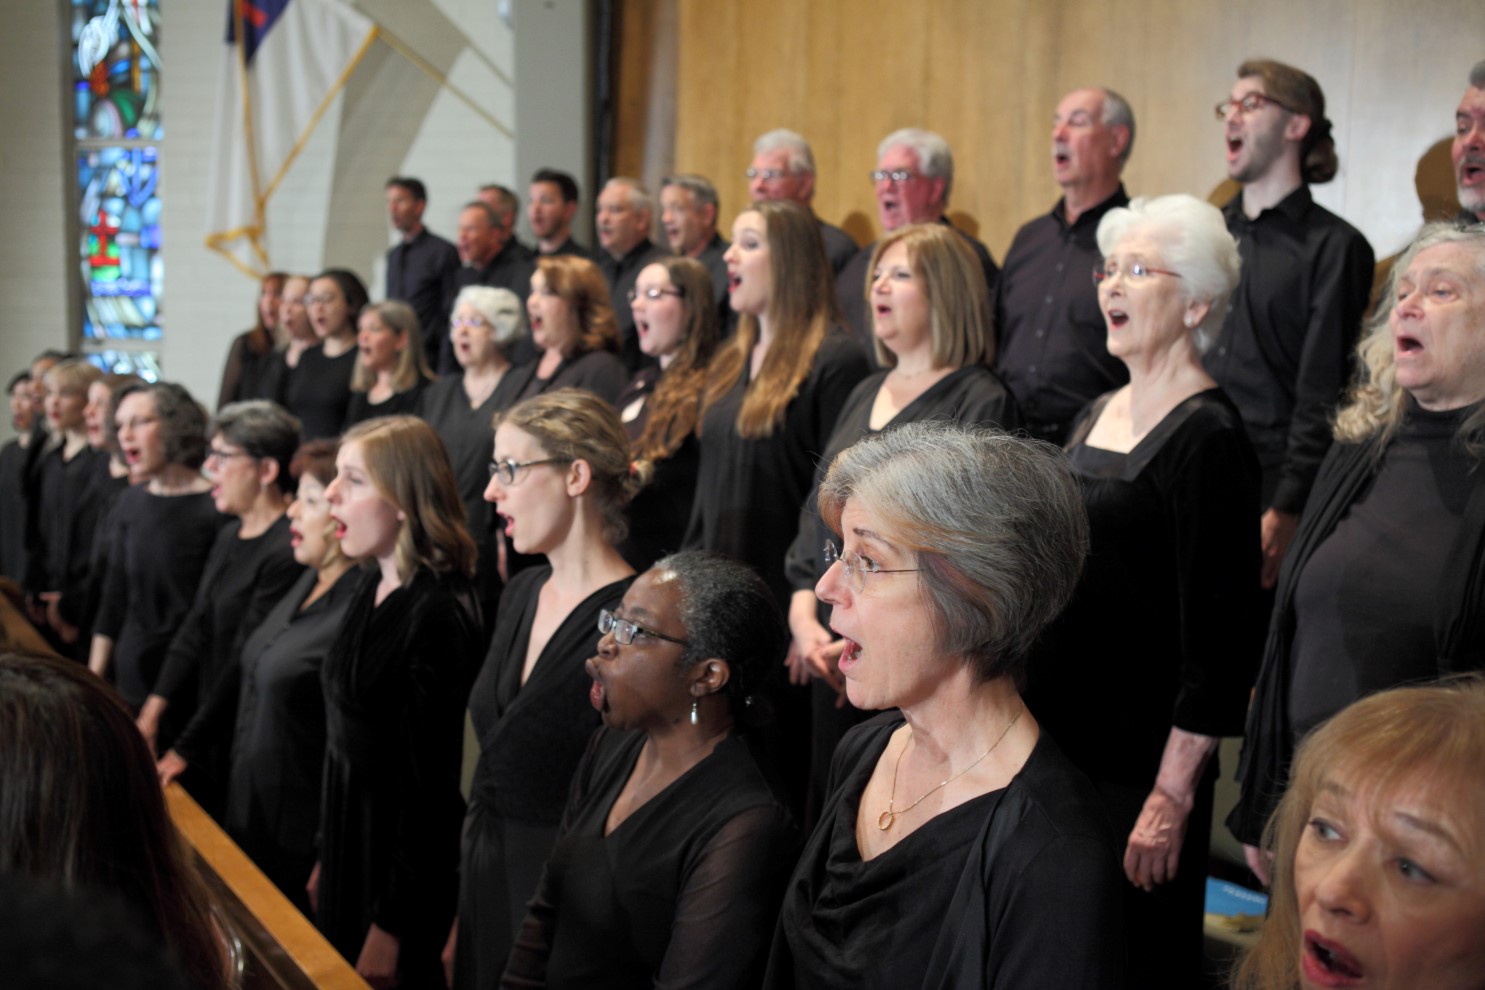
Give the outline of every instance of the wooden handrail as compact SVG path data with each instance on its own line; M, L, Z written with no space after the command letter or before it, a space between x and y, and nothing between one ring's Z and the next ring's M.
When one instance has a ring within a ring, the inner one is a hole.
M201 863L215 904L222 912L245 951L244 988L282 988L286 990L369 990L369 986L296 908L177 783L165 790L166 804L175 823Z

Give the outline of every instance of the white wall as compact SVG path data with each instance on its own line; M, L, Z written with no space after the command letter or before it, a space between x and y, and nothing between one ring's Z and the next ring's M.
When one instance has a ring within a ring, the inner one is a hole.
M378 42L350 79L269 204L267 245L274 267L308 273L336 264L360 272L378 299L390 233L385 220L383 184L393 173L419 176L429 187L428 227L452 239L458 209L482 183L500 182L525 195L526 164L518 175L516 143L386 43ZM43 348L68 346L75 338L68 322L72 247L67 238L70 195L67 191L65 43L62 0L34 0L8 5L0 38L0 85L12 98L10 139L0 143L0 218L0 311L7 316L0 337L0 374L19 369ZM163 143L161 171L165 338L162 359L165 374L212 402L228 344L252 322L257 285L205 245L207 192L225 18L221 0L178 0L164 4L161 38ZM581 176L588 172L588 87L585 80L585 0L541 0L539 16L526 17L521 47L500 6L487 0L356 0L355 5L439 70L484 112L516 132L517 50L528 45L584 83L550 91L541 96L542 117L580 136L537 142L559 154L541 160ZM512 20L521 21L529 0L515 0Z
M55 2L7 4L0 36L0 90L7 94L7 136L0 144L0 315L0 379L6 381L42 350L67 345L69 277L76 265L67 240L67 174L62 148L66 137L63 124L65 63L60 57L63 33L62 6ZM0 434L11 436L8 414L0 417Z

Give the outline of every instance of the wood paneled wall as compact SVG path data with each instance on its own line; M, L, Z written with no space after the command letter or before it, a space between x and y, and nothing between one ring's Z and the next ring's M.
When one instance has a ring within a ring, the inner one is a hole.
M780 125L798 130L811 140L818 167L816 210L866 242L879 230L870 180L878 140L898 127L921 126L944 134L954 149L957 175L949 212L968 219L999 258L1022 222L1049 209L1059 193L1049 174L1050 119L1061 94L1080 85L1103 84L1122 92L1136 111L1138 138L1125 178L1132 195L1177 192L1211 196L1225 180L1221 131L1211 108L1229 92L1237 64L1252 55L1277 58L1308 70L1324 87L1341 157L1341 173L1333 183L1315 188L1316 198L1363 229L1380 257L1396 251L1422 219L1421 182L1435 211L1453 204L1447 143L1470 65L1485 57L1485 3L1476 0L930 0L674 0L677 53L674 152L651 134L620 129L618 155L630 172L647 173L672 168L709 175L722 193L724 228L748 199L743 176L756 135ZM620 51L620 63L649 57L633 47ZM643 8L657 0L627 0Z

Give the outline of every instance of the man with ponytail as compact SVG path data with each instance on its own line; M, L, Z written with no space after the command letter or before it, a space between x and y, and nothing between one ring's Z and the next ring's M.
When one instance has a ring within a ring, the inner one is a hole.
M1204 359L1206 369L1238 406L1262 468L1262 585L1271 589L1330 438L1329 418L1349 378L1349 360L1369 298L1374 268L1374 251L1359 231L1312 200L1309 185L1331 181L1338 171L1338 159L1323 92L1314 78L1300 70L1272 60L1252 59L1240 65L1230 96L1215 108L1224 130L1227 171L1242 190L1223 208L1229 230L1239 243L1243 271L1221 332Z

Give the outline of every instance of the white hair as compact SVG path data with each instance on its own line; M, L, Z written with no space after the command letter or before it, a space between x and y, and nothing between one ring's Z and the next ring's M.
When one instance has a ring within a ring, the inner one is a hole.
M626 189L630 208L636 211L653 215L654 202L651 194L643 184L637 179L625 176L616 176L609 179L605 185L605 189L616 186Z
M929 178L941 178L944 182L943 202L947 205L952 187L954 170L952 152L948 143L942 136L930 131L917 128L904 128L889 134L879 145L877 153L878 161L893 147L904 147L914 152L918 160L918 168L922 175Z
M787 166L790 172L796 174L807 173L813 175L815 171L815 164L810 146L804 137L795 131L779 128L768 132L760 136L754 143L753 152L755 156L782 150L788 152Z
M1226 301L1238 282L1241 263L1236 241L1227 229L1222 213L1213 205L1184 193L1164 196L1136 198L1127 208L1113 208L1102 218L1097 231L1097 242L1101 253L1108 256L1125 237L1144 235L1158 243L1163 264L1180 275L1182 295L1189 302L1208 302L1209 311L1193 333L1198 352L1206 352L1225 317Z

